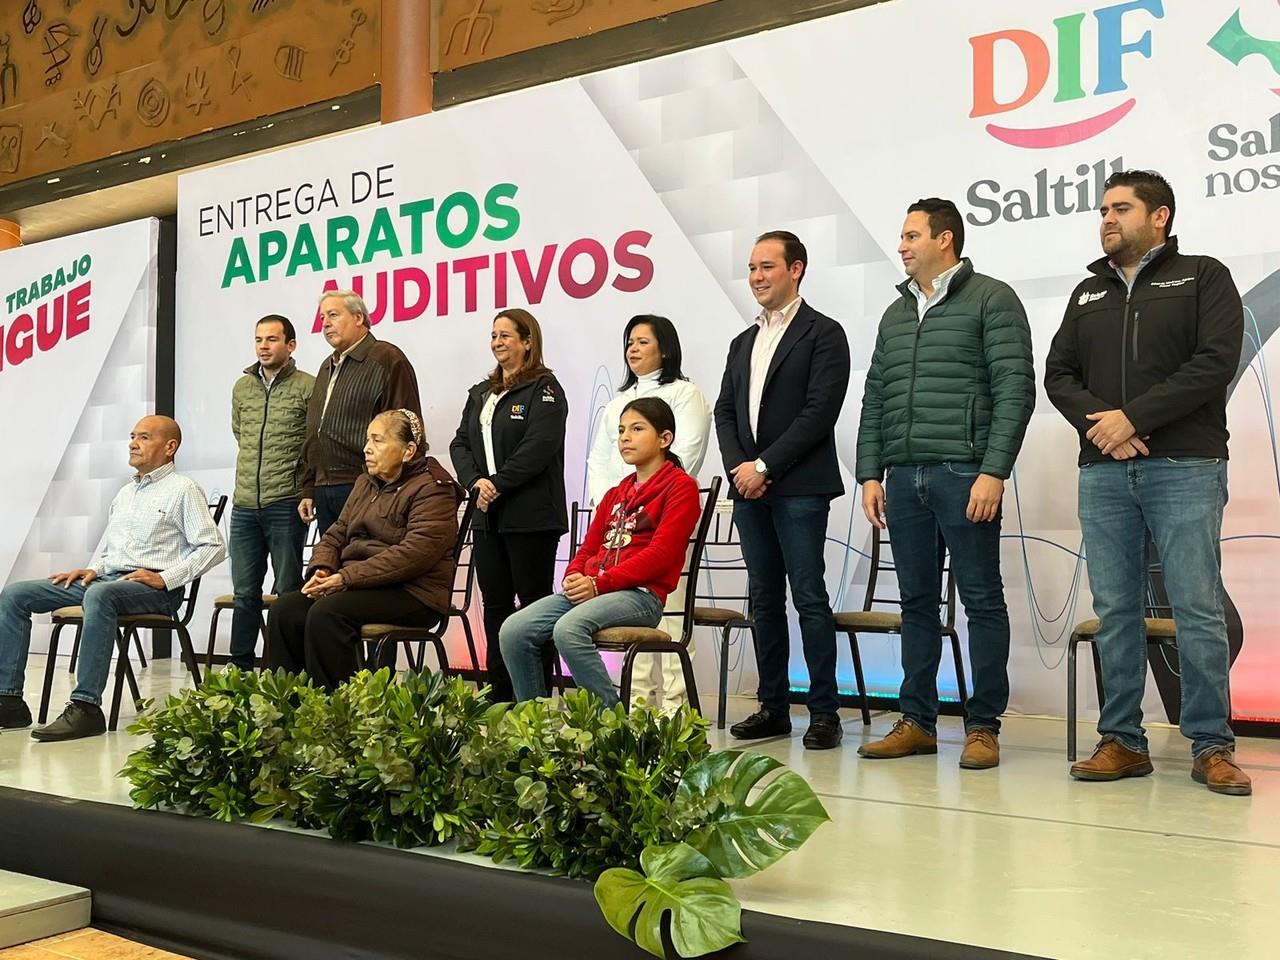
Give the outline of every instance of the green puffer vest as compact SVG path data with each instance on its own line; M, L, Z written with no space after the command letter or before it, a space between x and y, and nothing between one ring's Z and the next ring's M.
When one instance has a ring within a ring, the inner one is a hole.
M262 383L256 363L245 369L244 374L233 387L231 419L233 432L239 446L233 504L242 508L259 509L275 502L299 497L300 459L306 435L306 412L315 382L314 376L297 369L291 358L273 380L269 391Z
M945 298L929 308L921 322L909 281L897 287L902 295L889 306L882 319L866 381L857 444L856 480L881 480L888 466L978 461L981 472L1004 480L1010 475L1035 404L1035 378L1030 329L1021 301L1009 285L976 272L967 258L951 280Z

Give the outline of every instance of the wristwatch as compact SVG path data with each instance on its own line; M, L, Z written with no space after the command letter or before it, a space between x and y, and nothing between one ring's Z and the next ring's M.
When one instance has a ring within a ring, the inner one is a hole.
M764 477L768 472L768 468L762 459L756 459L754 463L754 468L757 474Z

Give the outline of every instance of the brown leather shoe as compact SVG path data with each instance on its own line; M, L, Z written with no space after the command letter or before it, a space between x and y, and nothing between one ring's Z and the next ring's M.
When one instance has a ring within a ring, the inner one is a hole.
M1144 776L1153 773L1153 767L1148 754L1131 751L1115 739L1105 738L1097 744L1092 756L1087 760L1074 763L1070 769L1071 776L1079 780L1096 781L1111 781L1123 778Z
M997 732L987 728L975 728L967 733L965 745L958 765L965 769L986 769L998 766L1000 761L1000 751Z
M929 735L909 720L899 719L887 736L880 740L865 744L858 749L858 754L863 757L877 759L899 758L916 754L937 754L937 738Z
M1241 770L1234 760L1232 751L1226 747L1207 751L1194 759L1191 775L1192 779L1207 786L1212 792L1230 795L1250 795L1252 791L1251 778Z

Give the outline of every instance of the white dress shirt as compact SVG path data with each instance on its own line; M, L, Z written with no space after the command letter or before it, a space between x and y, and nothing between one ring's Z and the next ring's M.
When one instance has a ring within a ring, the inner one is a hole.
M117 493L110 508L104 543L91 568L100 576L140 569L158 571L167 589L174 590L203 575L224 559L226 550L221 534L214 523L204 492L194 480L177 473L171 461L143 476L136 476Z
M490 393L479 415L486 464L490 476L496 473L500 466L497 462L493 442L492 426L498 402L510 391L503 391L497 394Z
M914 278L910 281L909 288L917 299L918 317L918 322L922 322L924 316L928 309L942 301L947 295L950 282L963 265L963 260L942 273L934 279L932 286L932 294L926 294Z
M670 449L681 459L685 471L695 478L702 465L707 450L712 412L706 397L696 385L687 380L677 380L664 384L658 382L661 373L661 369L638 377L634 385L617 393L606 405L588 457L588 486L592 504L601 504L605 493L636 470L624 462L618 448L618 427L622 409L635 398L651 396L664 400L672 409L676 423L675 438Z
M797 297L779 311L763 311L755 319L760 328L753 345L751 357L748 404L749 410L749 421L753 437L757 437L759 412L764 388L770 365L779 344L802 301L802 297Z

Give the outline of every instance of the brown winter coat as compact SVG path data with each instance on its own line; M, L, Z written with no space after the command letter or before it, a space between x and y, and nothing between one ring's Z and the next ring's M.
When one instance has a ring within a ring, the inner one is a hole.
M454 571L452 550L457 536L457 509L465 493L439 461L429 457L408 462L398 480L385 482L364 473L358 479L339 516L312 551L307 576L321 567L340 573L350 590L401 586L424 605L442 614L448 611Z

